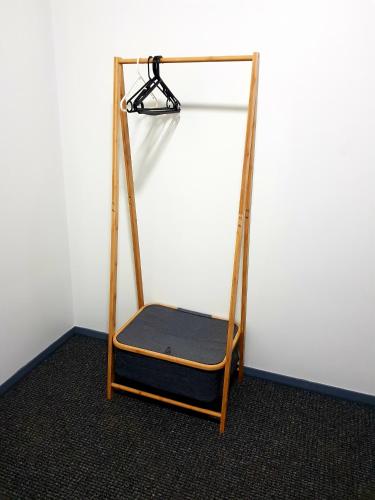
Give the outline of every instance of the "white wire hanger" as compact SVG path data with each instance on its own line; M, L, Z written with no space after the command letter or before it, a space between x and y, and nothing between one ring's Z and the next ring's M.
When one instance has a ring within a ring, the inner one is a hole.
M128 99L132 92L135 86L140 82L144 85L145 83L146 85L146 80L145 80L140 72L139 62L140 58L139 56L137 59L137 72L138 76L130 88L121 100L120 103L120 107L121 111L125 112L127 111L126 106L124 109L124 105L126 105L126 101ZM159 105L158 101L154 93L150 93L150 96L153 98L155 106L156 107L160 106Z

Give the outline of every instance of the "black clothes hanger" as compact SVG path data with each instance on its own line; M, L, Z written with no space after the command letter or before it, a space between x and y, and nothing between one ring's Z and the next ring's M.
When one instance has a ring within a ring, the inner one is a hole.
M160 60L163 56L150 56L148 59L148 72L149 80L131 97L127 100L127 109L128 113L137 112L140 114L157 115L175 113L179 113L181 109L181 105L177 98L173 94L160 76ZM165 107L149 108L145 108L143 101L157 88L163 93L166 98L166 103ZM150 62L152 59L152 70L154 75L151 79L150 70Z

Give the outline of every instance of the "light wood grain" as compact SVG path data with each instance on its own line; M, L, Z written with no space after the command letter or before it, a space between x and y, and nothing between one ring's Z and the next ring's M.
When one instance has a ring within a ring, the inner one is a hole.
M244 154L241 185L238 221L237 226L235 247L229 314L229 319L227 339L226 361L224 374L220 426L220 433L224 432L226 420L228 403L228 397L231 368L231 360L233 337L233 332L237 298L240 263L244 228L246 215L246 201L247 197L246 193L249 185L251 151L255 117L256 96L258 72L258 65L253 63L252 67L248 111ZM242 342L244 338L244 331L243 326L240 322L240 330ZM253 59L257 60L258 54L254 53ZM243 361L243 351L242 353L242 363Z
M141 308L144 304L144 299L142 275L139 242L135 197L130 143L127 113L121 111L120 116L124 159L125 171L126 185L128 196L128 201L130 220L132 240L133 255L135 272L136 284L138 307ZM125 94L124 77L122 68L121 66L120 74L120 102ZM126 102L124 105L124 109L126 109Z
M252 61L253 55L234 55L232 56L208 56L186 57L162 57L160 61L162 63L196 63L219 62L235 62ZM138 59L132 58L119 58L119 64L137 64ZM140 58L139 61L140 64L148 64L148 58Z
M244 235L243 248L242 281L241 306L241 317L240 321L241 329L241 333L239 349L239 380L243 381L244 365L244 356L246 332L247 310L248 280L248 264L250 237L251 207L253 184L254 161L256 122L257 102L259 74L259 54L254 52L252 67L251 93L250 110L252 114L252 124L250 142L249 171L247 179L247 184L245 188L245 199L244 203L245 207Z
M232 352L238 342L240 347L239 378L243 377L243 360L245 343L249 240L254 159L259 53L248 55L192 57L178 57L162 58L161 63L235 62L242 61L253 61L252 68L244 154L234 256L225 357L222 362L216 365L206 365L192 361L146 350L118 342L117 336L144 308L144 302L142 278L132 165L127 113L120 112L119 103L125 92L122 64L137 64L137 59L114 58L114 65L112 167L112 208L109 324L107 398L111 398L113 388L129 392L206 414L220 419L220 432L224 432L227 414ZM216 412L115 383L113 365L113 346L119 349L125 350L175 363L206 370L215 370L224 368L224 375L221 408L221 412ZM132 238L134 263L137 289L138 311L116 332L116 300L117 278L118 237L119 185L118 148L118 131L120 121L121 129ZM233 339L241 257L242 263L241 320L236 337ZM146 57L138 62L145 64L149 61Z
M155 400L165 403L174 405L183 408L205 414L216 418L220 418L221 413L204 408L192 405L168 398L164 397L148 392L136 389L131 387L116 383L112 383L112 387L116 389L128 392Z
M113 343L113 338L116 329L117 277L118 243L118 223L119 201L119 178L118 155L118 139L119 117L119 71L121 67L118 63L118 58L114 58L113 105L112 142L112 195L111 218L111 239L110 262L110 282L109 305L109 320L107 374L107 398L111 400L112 394L112 384L114 376Z

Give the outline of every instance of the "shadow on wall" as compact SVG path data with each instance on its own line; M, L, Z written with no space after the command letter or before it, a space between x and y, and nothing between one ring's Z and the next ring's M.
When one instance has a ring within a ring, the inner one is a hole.
M225 104L221 103L183 103L182 106L183 109L201 111L208 111L221 112L225 111L232 112L247 112L248 109L246 105Z
M171 115L163 115L150 117L144 115L141 126L145 127L144 137L136 149L134 156L135 187L137 191L141 190L147 178L158 161L173 135L178 125L180 118L180 114L175 114ZM183 103L182 108L186 110L223 112L247 112L247 106L243 105L235 105L216 103L207 104L203 103Z
M180 118L179 114L163 115L150 117L144 116L144 123L146 130L143 139L137 148L134 156L135 172L135 184L136 190L140 190L152 169L157 163L161 155L171 138L179 122Z

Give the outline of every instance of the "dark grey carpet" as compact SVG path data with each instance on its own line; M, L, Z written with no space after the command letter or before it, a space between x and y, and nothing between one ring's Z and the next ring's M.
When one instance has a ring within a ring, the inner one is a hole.
M375 409L264 381L247 379L241 386L235 385L232 392L227 431L220 437L216 422L147 401L117 394L110 403L104 398L105 345L103 341L80 337L74 337L0 399L0 499L143 499L234 499L338 499L375 499Z

